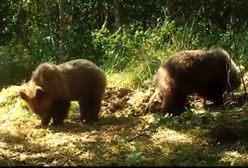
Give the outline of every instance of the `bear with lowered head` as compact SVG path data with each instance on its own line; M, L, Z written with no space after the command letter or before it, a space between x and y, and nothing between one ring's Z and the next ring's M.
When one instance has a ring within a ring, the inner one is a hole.
M58 65L47 63L43 63L39 65L33 73L30 81L26 84L24 89L20 91L20 97L27 103L31 110L37 114L41 118L41 122L40 126L45 127L49 125L51 118L53 121L52 125L59 125L63 123L67 116L70 105L70 101L78 101L80 109L80 120L88 123L98 121L98 116L101 106L102 99L107 85L106 78L104 71L90 61L82 59L77 59Z
M185 104L187 101L187 96L191 94L195 93L207 100L212 101L216 105L220 105L224 103L223 96L224 92L230 92L238 88L241 84L241 76L243 69L239 68L233 61L225 50L218 48L217 49L207 50L209 51L201 50L187 50L176 53L170 56L166 61L162 63L156 74L156 85L158 89L158 92L162 102L162 114L168 113L174 116L179 115L185 110Z

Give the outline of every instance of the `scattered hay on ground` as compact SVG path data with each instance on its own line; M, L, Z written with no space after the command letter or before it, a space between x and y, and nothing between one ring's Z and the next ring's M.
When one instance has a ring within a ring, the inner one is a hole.
M66 119L64 125L59 127L53 127L51 126L46 129L36 129L35 126L40 122L37 116L29 110L26 104L19 98L18 93L20 87L16 86L2 89L0 96L0 165L17 166L29 165L52 166L118 166L141 165L168 165L186 166L203 165L247 165L248 159L248 155L246 151L248 147L247 139L248 123L248 107L247 103L244 104L241 94L234 93L234 99L231 94L225 94L225 106L214 107L207 101L204 107L204 100L196 96L189 96L189 105L190 109L186 111L180 116L174 117L157 115L161 107L161 103L155 91L155 87L144 90L134 90L127 88L107 88L102 105L99 122L89 125L80 123L77 102L72 102L68 119Z

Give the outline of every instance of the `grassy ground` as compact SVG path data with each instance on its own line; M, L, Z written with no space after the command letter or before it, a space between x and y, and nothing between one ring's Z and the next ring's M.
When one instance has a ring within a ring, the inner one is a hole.
M39 118L27 108L26 104L18 96L19 86L13 86L2 89L0 96L0 165L14 166L19 165L60 166L100 166L155 165L157 166L164 165L188 166L193 165L205 165L209 166L214 165L248 165L248 155L247 151L248 147L248 111L248 104L242 104L238 99L240 94L238 93L235 100L227 99L226 104L220 107L202 108L201 104L201 100L192 101L192 109L189 109L180 116L174 117L166 116L162 117L155 114L147 114L146 111L148 101L153 91L152 88L144 90L132 90L125 88L108 88L103 103L99 122L92 125L88 125L80 123L79 118L78 106L76 102L72 102L70 113L63 126L44 129L34 128L40 122Z

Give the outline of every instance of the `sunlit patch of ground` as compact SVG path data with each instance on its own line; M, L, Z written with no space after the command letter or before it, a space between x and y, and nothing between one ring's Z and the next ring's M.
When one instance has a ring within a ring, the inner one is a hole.
M160 142L165 142L178 144L185 143L192 144L194 140L194 137L191 136L184 133L180 133L180 132L174 130L168 129L164 128L166 129L161 129L156 132L152 137L152 140L157 144L162 143Z
M240 165L240 164L244 165L248 165L248 155L246 150L244 153L240 153L236 151L225 151L224 153L223 151L222 159L219 161L221 162L230 164L231 166Z

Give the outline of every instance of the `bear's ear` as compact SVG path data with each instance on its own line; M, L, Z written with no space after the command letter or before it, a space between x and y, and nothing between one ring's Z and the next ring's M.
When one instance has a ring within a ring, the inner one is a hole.
M27 100L28 98L27 93L26 95L25 91L20 91L19 93L20 97L24 100Z
M40 86L36 86L35 93L35 97L40 100L45 96L45 92L44 91Z

